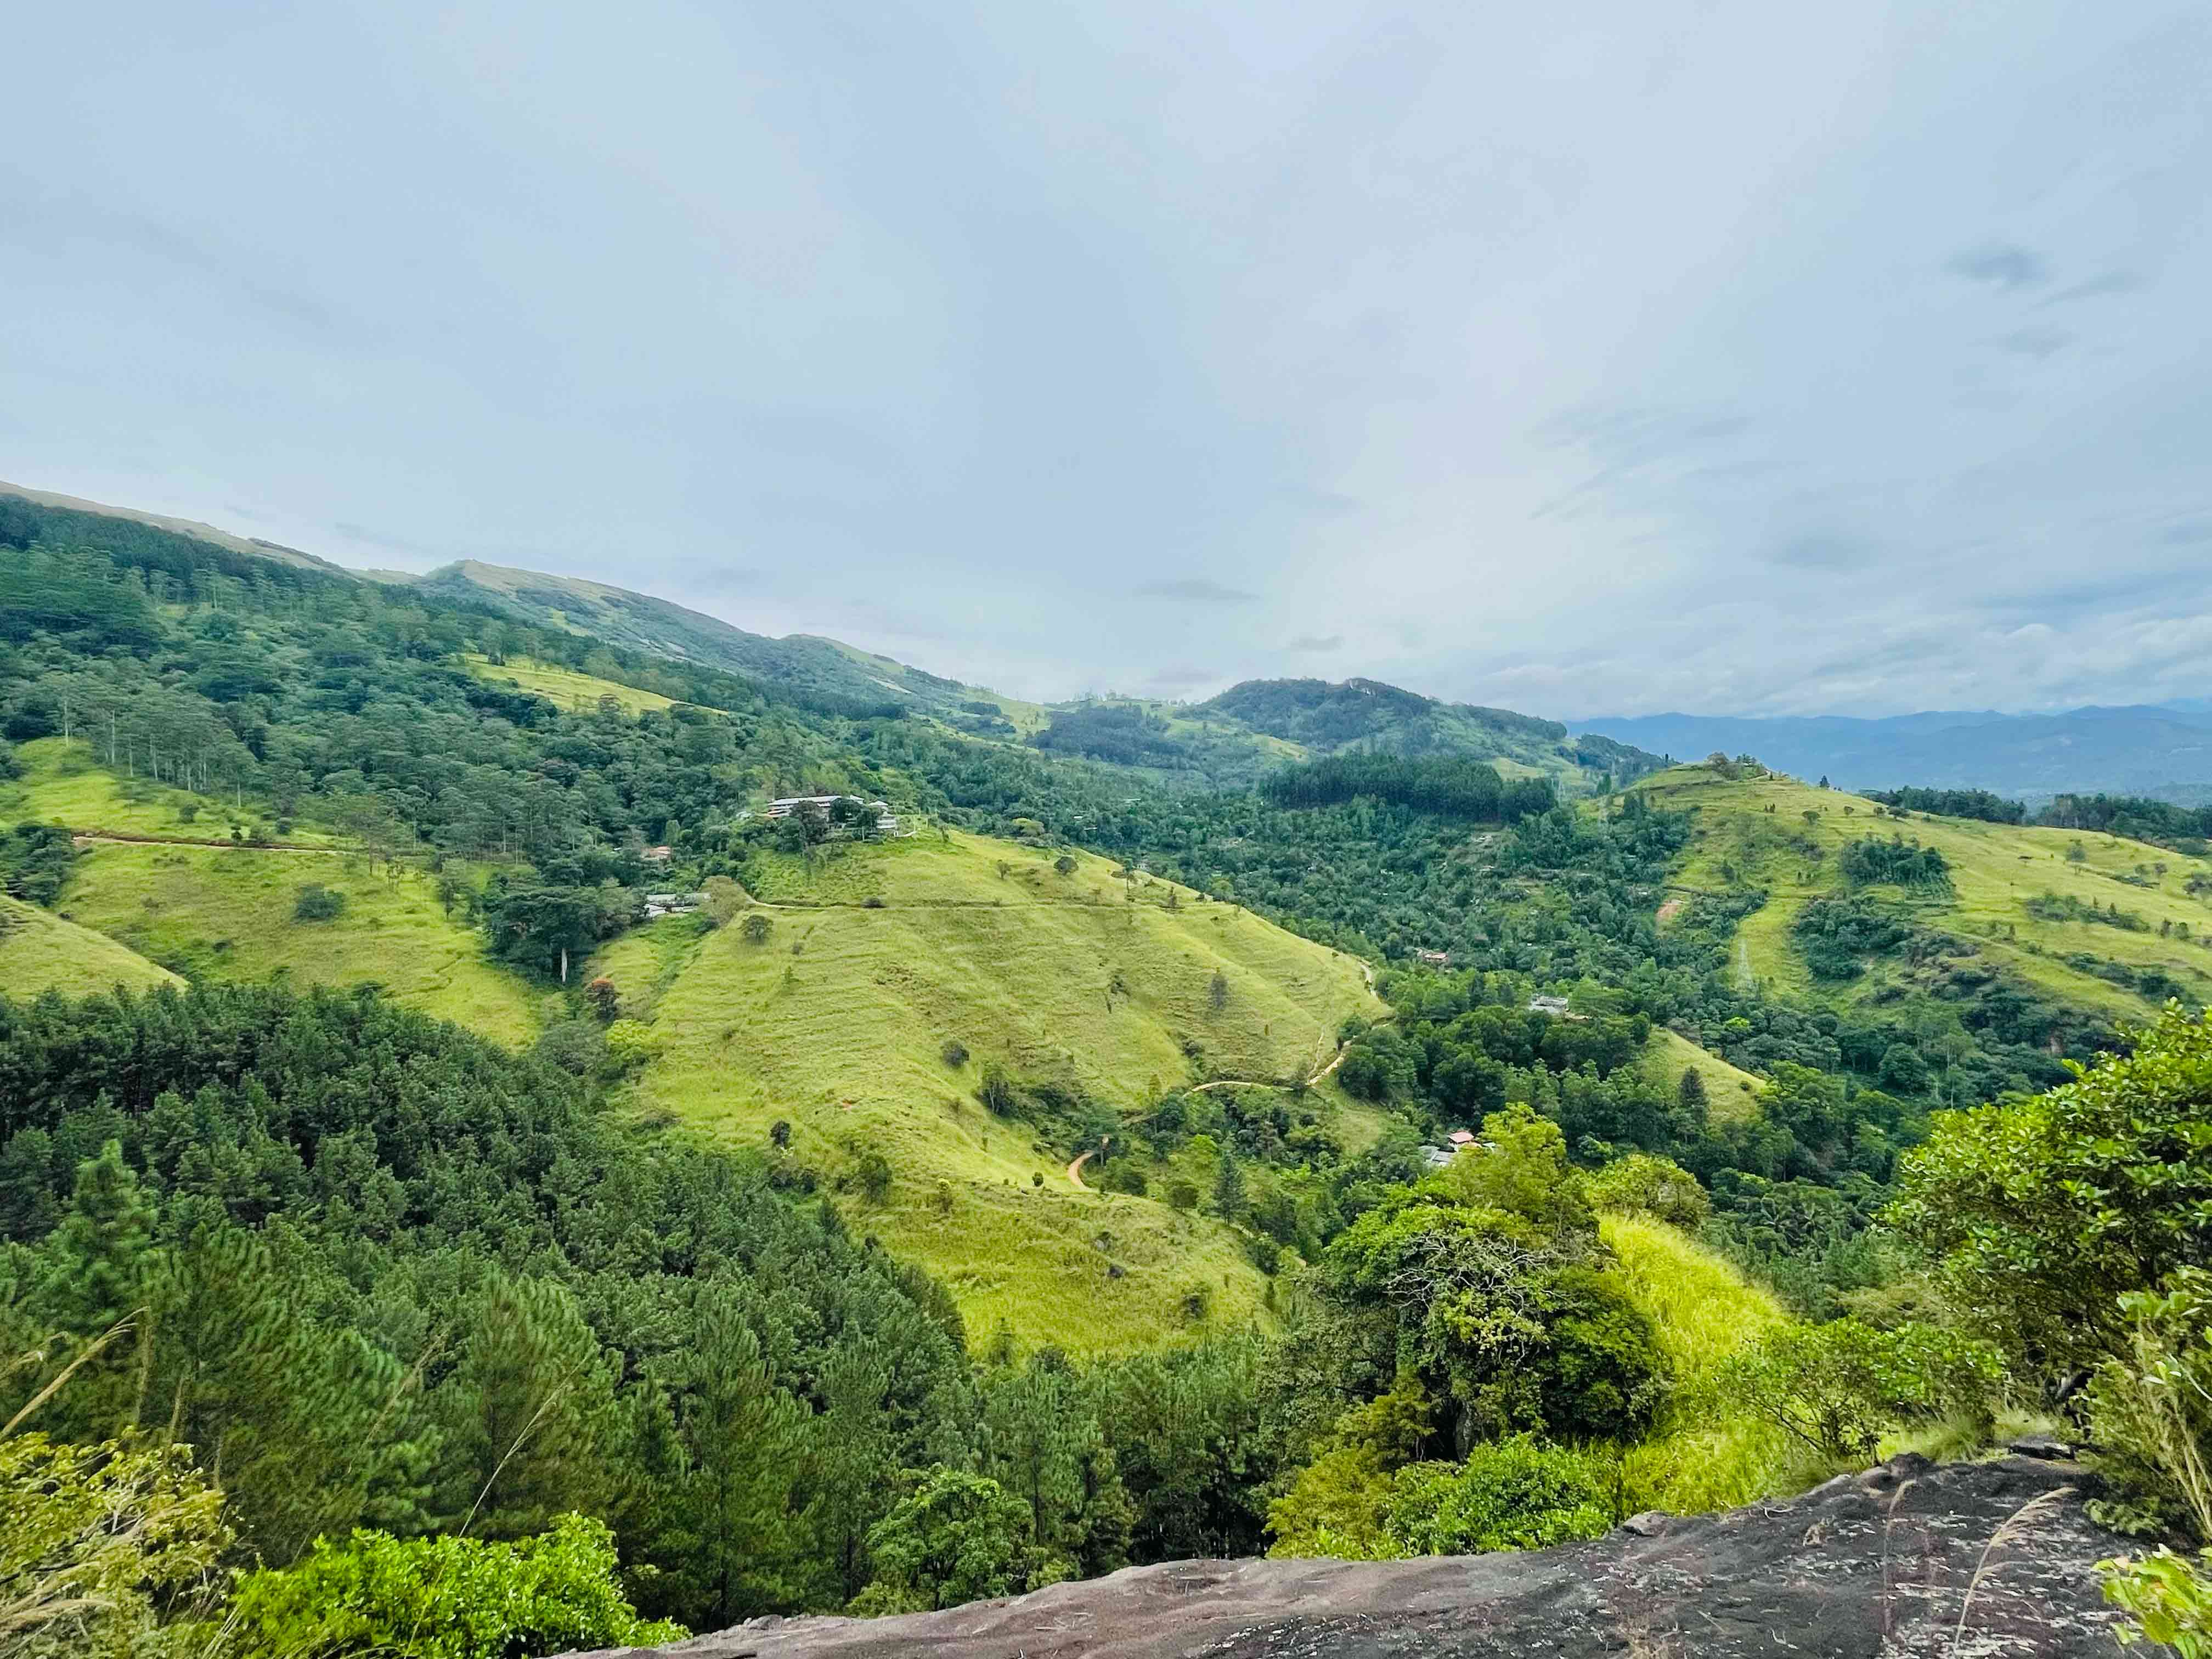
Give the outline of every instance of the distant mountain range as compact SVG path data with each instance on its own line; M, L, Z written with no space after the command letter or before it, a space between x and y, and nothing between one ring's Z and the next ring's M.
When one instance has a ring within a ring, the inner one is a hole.
M2033 800L2063 793L2111 793L2152 796L2193 805L2212 800L2212 699L2198 698L2153 706L2086 707L2048 716L1987 712L1935 712L1877 719L1828 716L1760 718L1670 714L1595 718L1575 726L1680 759L1698 759L1715 750L1752 755L1771 768L1854 790L1907 786L1976 787Z
M1161 781L1202 787L1243 787L1285 763L1348 750L1466 756L1491 761L1509 776L1550 775L1570 795L1651 772L1661 757L1750 753L1773 768L1849 788L1978 787L2033 799L2066 792L2139 793L2192 805L2212 801L2212 697L2038 716L1954 710L1870 720L1837 716L1765 718L1670 714L1595 718L1565 724L1511 711L1449 702L1368 678L1249 680L1196 705L1114 697L1050 705L1024 702L820 635L764 636L665 599L592 580L461 560L421 575L349 569L290 547L189 520L0 483L0 502L11 495L48 508L131 520L257 556L484 604L520 620L793 688L861 712L896 708L970 735L1130 768Z

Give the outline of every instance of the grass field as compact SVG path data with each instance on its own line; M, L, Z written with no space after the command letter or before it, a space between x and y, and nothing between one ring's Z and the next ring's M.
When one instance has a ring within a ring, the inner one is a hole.
M763 1144L772 1122L789 1121L794 1156L831 1176L850 1173L872 1150L889 1159L894 1184L881 1206L848 1194L854 1223L946 1279L979 1337L1004 1320L1024 1339L1091 1352L1143 1346L1186 1329L1185 1297L1202 1291L1213 1323L1250 1316L1266 1287L1228 1230L1157 1201L1077 1190L1065 1177L1066 1155L1020 1121L992 1117L973 1097L987 1062L1122 1109L1203 1074L1266 1079L1306 1075L1328 1056L1344 1015L1381 1012L1355 963L1243 913L1156 881L1127 890L1108 861L1080 854L1066 876L1038 851L957 834L902 842L842 848L813 863L775 859L758 878L771 937L750 945L738 924L711 933L672 918L618 939L589 965L615 981L628 1012L652 1021L656 1050L634 1087L638 1107L749 1146ZM1217 1010L1210 988L1218 971L1227 994ZM957 1066L944 1054L952 1042L969 1052Z
M1647 1079L1670 1089L1678 1087L1684 1071L1693 1068L1702 1075L1705 1085L1709 1114L1717 1121L1739 1121L1756 1114L1755 1094L1764 1081L1664 1027L1653 1029L1640 1062L1640 1069Z
M486 961L477 933L441 910L433 878L411 871L390 877L349 854L98 843L84 849L58 908L76 921L191 979L249 981L283 978L296 985L378 983L395 1000L511 1044L526 1044L538 1032L537 995L522 978ZM296 920L293 912L300 890L312 882L343 894L343 914L325 922Z
M1712 890L1752 884L1768 890L1768 902L1739 925L1741 968L1761 983L1802 994L1818 990L1791 936L1791 925L1808 901L1848 891L1838 866L1840 850L1851 839L1896 834L1939 849L1952 867L1953 892L1920 895L1878 885L1869 893L1908 908L1921 925L1971 941L1986 963L2014 974L2067 1003L2125 1018L2150 1013L2151 1000L2067 960L2078 955L2137 969L2160 969L2199 1001L2212 1001L2212 892L2192 896L2187 882L2212 883L2212 863L2136 842L2063 830L2015 827L1913 813L1908 820L1881 815L1867 799L1777 776L1729 780L1699 766L1662 772L1635 786L1657 805L1698 811L1692 846L1674 879L1686 888ZM2045 894L2140 915L2144 930L2035 916L2027 907ZM1881 996L1901 970L1881 963L1844 994L1859 999Z
M674 707L672 698L552 665L513 657L496 665L480 654L465 653L461 660L471 673L489 683L508 684L543 696L568 710L595 708L602 696L611 696L630 715Z
M174 975L112 939L41 908L0 895L0 994L27 1001L52 988L70 997L107 992L120 985L140 990L182 982Z
M240 805L229 799L116 775L97 762L85 741L49 737L21 744L14 750L23 775L0 783L0 823L58 823L76 830L185 839L221 840L234 820L273 835L274 811L249 796ZM331 844L332 836L307 824L295 824L283 840L307 844Z
M1609 1214L1601 1218L1601 1236L1617 1255L1632 1298L1650 1320L1672 1373L1677 1404L1653 1438L1628 1454L1628 1469L1641 1503L1680 1514L1737 1506L1786 1487L1797 1472L1791 1449L1776 1430L1724 1414L1716 1407L1711 1387L1723 1364L1742 1347L1789 1318L1778 1299L1711 1251L1669 1225L1647 1217Z

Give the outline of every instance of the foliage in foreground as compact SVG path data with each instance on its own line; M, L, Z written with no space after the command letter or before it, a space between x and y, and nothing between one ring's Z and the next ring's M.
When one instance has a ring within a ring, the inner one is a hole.
M612 1533L600 1522L568 1514L543 1534L501 1544L451 1535L400 1540L376 1531L357 1531L343 1544L320 1540L306 1559L289 1570L253 1573L240 1582L231 1608L240 1658L402 1651L414 1659L488 1659L672 1641L689 1634L679 1625L641 1620L619 1589Z

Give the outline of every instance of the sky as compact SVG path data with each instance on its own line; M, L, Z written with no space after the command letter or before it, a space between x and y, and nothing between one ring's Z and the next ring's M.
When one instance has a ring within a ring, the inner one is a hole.
M0 478L219 524L353 564L423 571L460 557L587 576L666 596L762 633L823 633L1014 695L1200 697L1248 677L1362 675L1541 714L2034 709L2212 694L2212 13L2200 0L1939 0L1814 7L1740 0L1553 0L1553 3L108 3L11 16L8 141L0 146Z

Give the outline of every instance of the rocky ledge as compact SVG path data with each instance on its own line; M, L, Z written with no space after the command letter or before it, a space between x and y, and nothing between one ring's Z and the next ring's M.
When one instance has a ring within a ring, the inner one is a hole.
M832 1618L766 1619L653 1651L684 1659L878 1659L912 1655L980 1659L1169 1659L1183 1656L1367 1659L1420 1655L1516 1656L1517 1659L1703 1659L1706 1656L1821 1656L1821 1659L2110 1656L2117 1650L2094 1565L2115 1547L2088 1522L2081 1503L2090 1480L2069 1464L2021 1456L1941 1467L1909 1455L1792 1498L1695 1519L1640 1516L1603 1540L1538 1552L1374 1564L1312 1560L1200 1560L1162 1564L941 1612L872 1620Z

